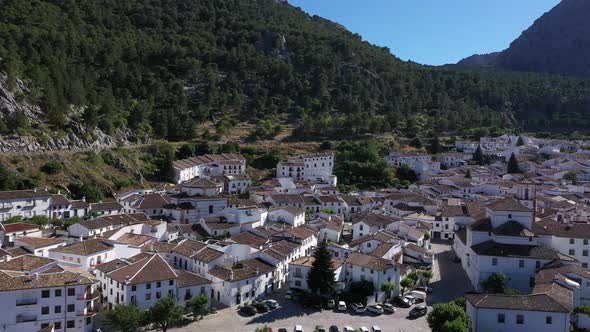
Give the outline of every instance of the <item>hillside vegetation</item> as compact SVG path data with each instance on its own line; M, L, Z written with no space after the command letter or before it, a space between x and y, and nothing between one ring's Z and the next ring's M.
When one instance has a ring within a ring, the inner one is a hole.
M207 138L207 133L197 129L200 122L213 121L219 129L229 129L238 121L248 121L257 126L252 138L269 138L281 132L281 123L294 124L293 138L298 140L330 137L353 138L362 135L392 131L407 136L445 131L456 132L480 127L513 128L528 130L550 128L587 129L590 122L588 108L590 82L549 76L511 74L426 67L396 59L387 48L373 46L338 25L318 17L311 17L298 9L270 0L166 0L0 0L0 69L6 73L8 89L13 89L20 78L26 81L30 90L19 97L41 106L44 118L41 124L32 124L35 132L68 132L70 122L111 133L120 128L130 128L137 134L172 140L185 140L201 136ZM0 134L26 133L31 123L5 115L0 119Z

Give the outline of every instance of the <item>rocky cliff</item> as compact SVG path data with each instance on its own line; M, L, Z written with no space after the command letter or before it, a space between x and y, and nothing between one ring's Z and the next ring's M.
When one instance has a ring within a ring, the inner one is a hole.
M82 125L75 121L71 121L66 132L51 132L41 133L35 136L31 135L10 135L0 136L0 153L15 153L68 150L77 151L96 149L110 148L134 144L144 144L150 142L150 138L146 136L139 137L135 135L128 129L118 131L112 135L108 135L99 129L88 130ZM0 73L0 119L7 119L17 114L24 114L30 126L35 127L43 122L44 115L40 107L26 101L26 97L29 91L25 83L20 80L16 80L16 85L13 92L8 89L7 76Z

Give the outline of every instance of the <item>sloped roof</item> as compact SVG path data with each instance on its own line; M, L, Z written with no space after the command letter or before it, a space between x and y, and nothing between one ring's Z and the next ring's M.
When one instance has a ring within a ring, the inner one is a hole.
M518 310L552 312L567 312L571 311L546 294L528 295L512 295L490 294L466 294L465 297L475 308L497 309Z
M160 255L155 254L150 257L144 258L130 265L114 271L109 274L110 278L119 282L123 283L127 281L131 284L139 284L159 281L175 279L179 276L177 274Z

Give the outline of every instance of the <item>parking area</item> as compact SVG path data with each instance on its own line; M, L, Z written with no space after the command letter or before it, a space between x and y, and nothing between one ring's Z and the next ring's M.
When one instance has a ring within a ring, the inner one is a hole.
M313 331L316 325L323 325L326 329L335 324L341 331L345 325L357 328L364 326L370 329L374 325L381 327L382 331L400 332L413 331L430 331L425 316L415 319L408 319L408 313L411 308L396 308L396 313L390 314L375 315L368 313L356 314L350 309L346 312L338 312L334 310L327 310L319 311L307 308L303 308L300 304L284 298L284 290L275 292L266 298L278 300L280 306L272 311L248 317L241 316L235 308L226 308L206 317L201 321L182 328L176 328L170 330L187 332L197 330L210 331L249 332L266 325L276 331L280 328L285 328L289 331L293 331L295 325L302 325L305 331ZM427 303L431 311L431 304L448 301L463 296L464 292L470 290L469 282L460 265L452 262L453 254L451 247L445 243L434 243L432 247L436 258L433 268L433 277L431 281L433 293L428 296Z

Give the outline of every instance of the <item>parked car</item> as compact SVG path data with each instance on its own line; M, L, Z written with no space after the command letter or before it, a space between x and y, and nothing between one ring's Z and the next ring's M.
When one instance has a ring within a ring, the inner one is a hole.
M335 301L332 299L331 299L327 301L326 306L329 309L333 309L335 306Z
M384 303L380 306L382 306L385 312L394 313L395 313L395 308L392 304L388 303Z
M258 302L256 303L252 303L252 305L256 310L259 313L264 313L268 311L269 311L268 305L267 307L264 303Z
M304 331L302 326L300 325L296 325L294 329L294 332L302 332Z
M355 329L349 326L345 326L343 330L343 332L355 332Z
M371 312L372 313L379 314L383 314L384 313L384 309L380 305L374 304L375 305L371 305L367 306L367 311Z
M285 298L288 299L293 299L293 297L295 294L295 292L291 290L288 290L285 294Z
M362 304L358 303L353 303L351 306L355 313L364 313L366 309L365 308Z
M289 331L285 328L280 328L279 327L278 332L287 332Z
M325 328L321 325L317 325L315 329L315 332L327 332Z
M340 332L339 328L335 325L331 325L333 326L330 326L329 331L330 332Z
M420 304L411 309L409 313L409 317L414 318L422 316L426 314L427 312L427 306L424 304Z
M369 329L366 327L363 326L358 329L362 332L369 332Z
M279 305L277 301L272 299L266 299L268 300L264 300L262 303L272 310L276 309L278 306Z
M433 291L431 287L425 286L418 286L414 289L420 291L427 293L432 293Z
M404 296L404 300L405 298L411 306L412 305L416 303L416 299L413 295L409 294L408 294Z
M240 313L247 316L252 316L256 314L257 313L257 309L254 306L248 305L244 306L243 305L240 309Z
M417 290L413 290L408 294L414 297L414 303L421 303L426 301L427 294L425 292Z
M347 309L346 303L343 301L338 301L338 303L337 310L340 311L346 311Z
M412 304L404 297L397 296L393 298L393 303L399 307L407 308L411 306Z
M372 326L372 332L382 332L381 328L378 326Z

